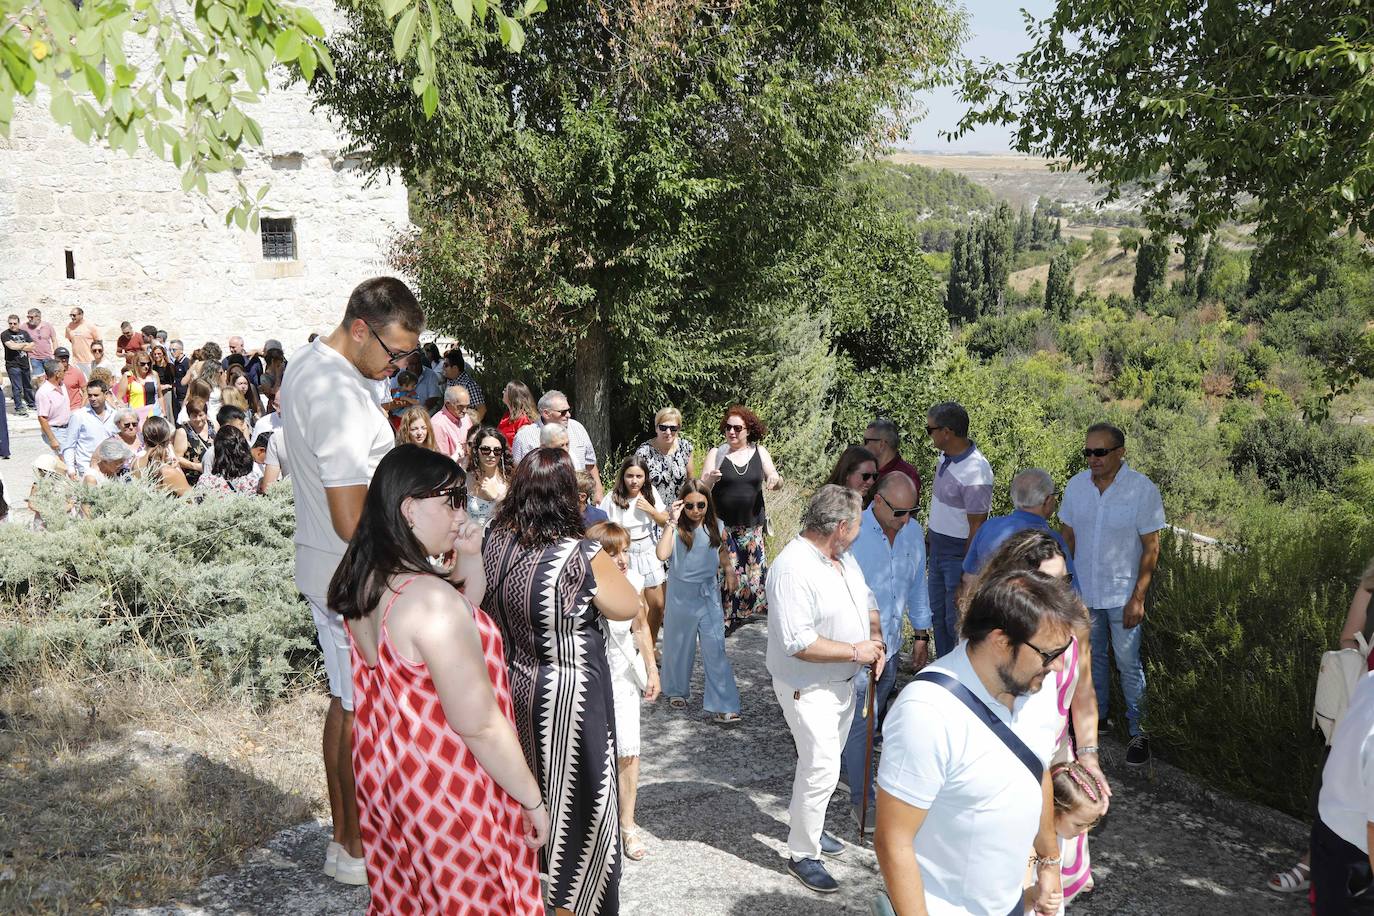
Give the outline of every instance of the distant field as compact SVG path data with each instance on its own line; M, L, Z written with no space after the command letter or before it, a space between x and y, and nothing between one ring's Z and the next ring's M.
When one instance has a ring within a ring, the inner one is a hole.
M1072 204L1094 205L1101 195L1094 185L1078 172L1057 172L1050 170L1051 161L1045 158L1007 154L986 155L974 154L954 155L896 151L886 157L891 161L902 164L914 164L937 170L948 170L981 184L998 197L1009 201L1014 207L1031 206L1042 196ZM1133 210L1138 208L1138 201L1123 198L1110 205L1111 210Z

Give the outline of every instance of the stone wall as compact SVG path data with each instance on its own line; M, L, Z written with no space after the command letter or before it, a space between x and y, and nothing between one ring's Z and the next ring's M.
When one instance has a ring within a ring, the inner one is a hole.
M300 85L274 89L253 114L263 128L265 149L251 153L244 179L250 190L269 182L268 216L295 218L297 260L265 260L259 235L224 226L223 215L230 199L227 183L212 181L210 198L181 191L178 170L142 150L136 158L80 143L47 116L46 106L20 106L9 142L0 139L0 309L21 313L37 305L61 332L71 306L81 306L109 341L117 334L120 321L154 325L186 341L188 349L239 332L251 348L270 336L282 340L289 352L313 331L325 331L337 324L349 292L361 280L387 271L384 254L394 233L408 225L405 188L398 177L388 175L367 187L355 163L341 155L347 141L322 113L312 112L306 90ZM328 4L313 0L308 4L329 30L335 13ZM67 279L65 254L72 252L76 279Z

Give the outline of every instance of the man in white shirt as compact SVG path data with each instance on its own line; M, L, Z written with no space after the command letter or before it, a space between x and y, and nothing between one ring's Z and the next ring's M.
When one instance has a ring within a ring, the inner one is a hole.
M1040 691L1047 676L1063 669L1074 629L1083 622L1083 607L1066 581L1033 571L1015 571L980 582L961 621L964 641L921 674L902 693L889 711L878 778L875 850L894 909L905 916L1021 915L1027 851L1033 847L1040 862L1037 899L1043 903L1059 892L1059 850L1048 765L1055 748L1059 723L1055 691ZM1008 732L1004 741L993 725Z
M398 279L383 277L364 281L351 294L341 323L326 336L318 337L293 355L279 394L287 459L292 471L296 519L296 584L311 606L323 652L332 700L324 728L324 755L335 836L326 855L325 872L343 883L366 884L366 872L358 827L351 754L353 704L349 641L340 617L328 609L325 597L332 577L357 524L373 471L395 442L390 424L372 396L373 383L389 379L417 348L425 317L411 291Z
M904 619L910 619L914 631L913 670L919 670L927 664L930 644L931 615L925 578L926 567L923 527L914 519L918 507L917 486L906 473L892 473L880 480L869 508L862 515L860 533L850 549L878 606L886 657L881 676L877 679L874 704L875 736L881 734L881 717L895 684ZM851 806L856 825L862 822L867 834L874 830L874 791L870 781L867 788L867 817L863 811L864 779L867 767L867 723L861 714L855 714L843 751L843 768L850 788ZM869 681L859 677L855 682L857 710L864 710Z
M803 516L801 533L777 556L766 582L769 622L766 661L775 692L796 745L798 756L789 811L788 871L810 890L831 894L840 888L819 859L821 854L842 856L844 844L824 831L825 810L838 782L843 748L855 709L854 677L867 665L875 665L880 676L886 654L877 603L849 549L859 533L862 509L859 494L839 485L824 485L813 496Z
M1374 900L1374 889L1370 888L1371 869L1374 865L1369 853L1374 847L1374 677L1366 675L1358 682L1346 712L1333 734L1331 747L1323 771L1318 803L1318 815L1311 836L1311 877L1317 913L1322 915L1369 911L1351 909L1352 893L1368 907Z
M1087 429L1083 454L1089 466L1067 483L1059 510L1063 536L1073 556L1075 578L1091 615L1092 665L1099 716L1105 719L1109 713L1110 691L1109 648L1114 657L1125 701L1130 738L1125 763L1135 768L1150 762L1148 739L1142 729L1147 686L1140 654L1146 595L1159 557L1159 532L1166 524L1160 491L1148 478L1126 465L1125 433L1113 425L1100 423Z
M585 427L571 416L572 412L566 397L561 391L551 389L545 392L537 402L541 418L538 423L524 425L517 433L512 446L512 459L517 465L528 452L540 447L542 429L549 424L557 424L566 428L569 439L569 450L575 471L584 471L590 474L595 484L593 505L599 503L604 495L595 450Z

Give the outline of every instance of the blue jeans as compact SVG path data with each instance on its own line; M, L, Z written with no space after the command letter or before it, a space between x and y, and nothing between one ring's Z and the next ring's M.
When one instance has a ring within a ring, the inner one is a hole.
M714 579L703 585L675 580L669 582L670 599L664 612L661 691L668 697L688 697L698 641L700 641L704 673L704 691L703 706L708 712L738 714L742 706L733 670L725 652L725 632L723 612L716 583ZM700 589L700 593L689 598L682 598Z
M31 379L41 379L45 376L44 365L44 361L39 359L29 358L30 374Z
M934 532L928 532L929 550L927 559L929 604L931 608L937 655L943 658L957 646L959 639L956 594L963 574L962 566L967 544L967 539L956 538Z
M1123 626L1123 606L1103 609L1097 608L1091 609L1092 675L1097 696L1099 717L1105 719L1109 713L1110 677L1108 650L1110 645L1120 679L1125 700L1129 734L1134 737L1142 732L1141 721L1144 713L1146 681L1140 656L1143 622L1132 628Z
M851 804L857 806L861 804L861 789L864 779L867 745L867 720L863 715L868 687L868 675L866 670L861 670L855 681L856 702L855 711L847 739L842 752L842 768L850 787ZM895 684L899 659L895 654L887 658L883 672L877 682L876 699L873 713L876 717L874 729L875 739L881 732L882 712ZM875 792L871 781L866 790L871 804L875 798Z
M35 406L35 396L31 381L27 357L20 360L6 365L7 372L12 389L12 395L16 412Z

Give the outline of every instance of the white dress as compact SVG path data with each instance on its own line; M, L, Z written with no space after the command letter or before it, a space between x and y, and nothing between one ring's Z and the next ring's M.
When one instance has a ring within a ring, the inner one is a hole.
M657 559L656 550L659 529L654 520L634 503L625 508L616 505L613 493L607 493L598 507L607 514L609 520L625 528L631 539L629 550L629 562L631 569L643 576L643 587L654 587L666 581L666 571L663 563Z
M615 621L601 618L606 637L606 651L612 685L617 751L618 757L637 757L640 753L640 714L642 692L634 680L631 671L633 660L640 655L632 630L633 620ZM625 575L638 594L643 588L643 578L631 567Z

